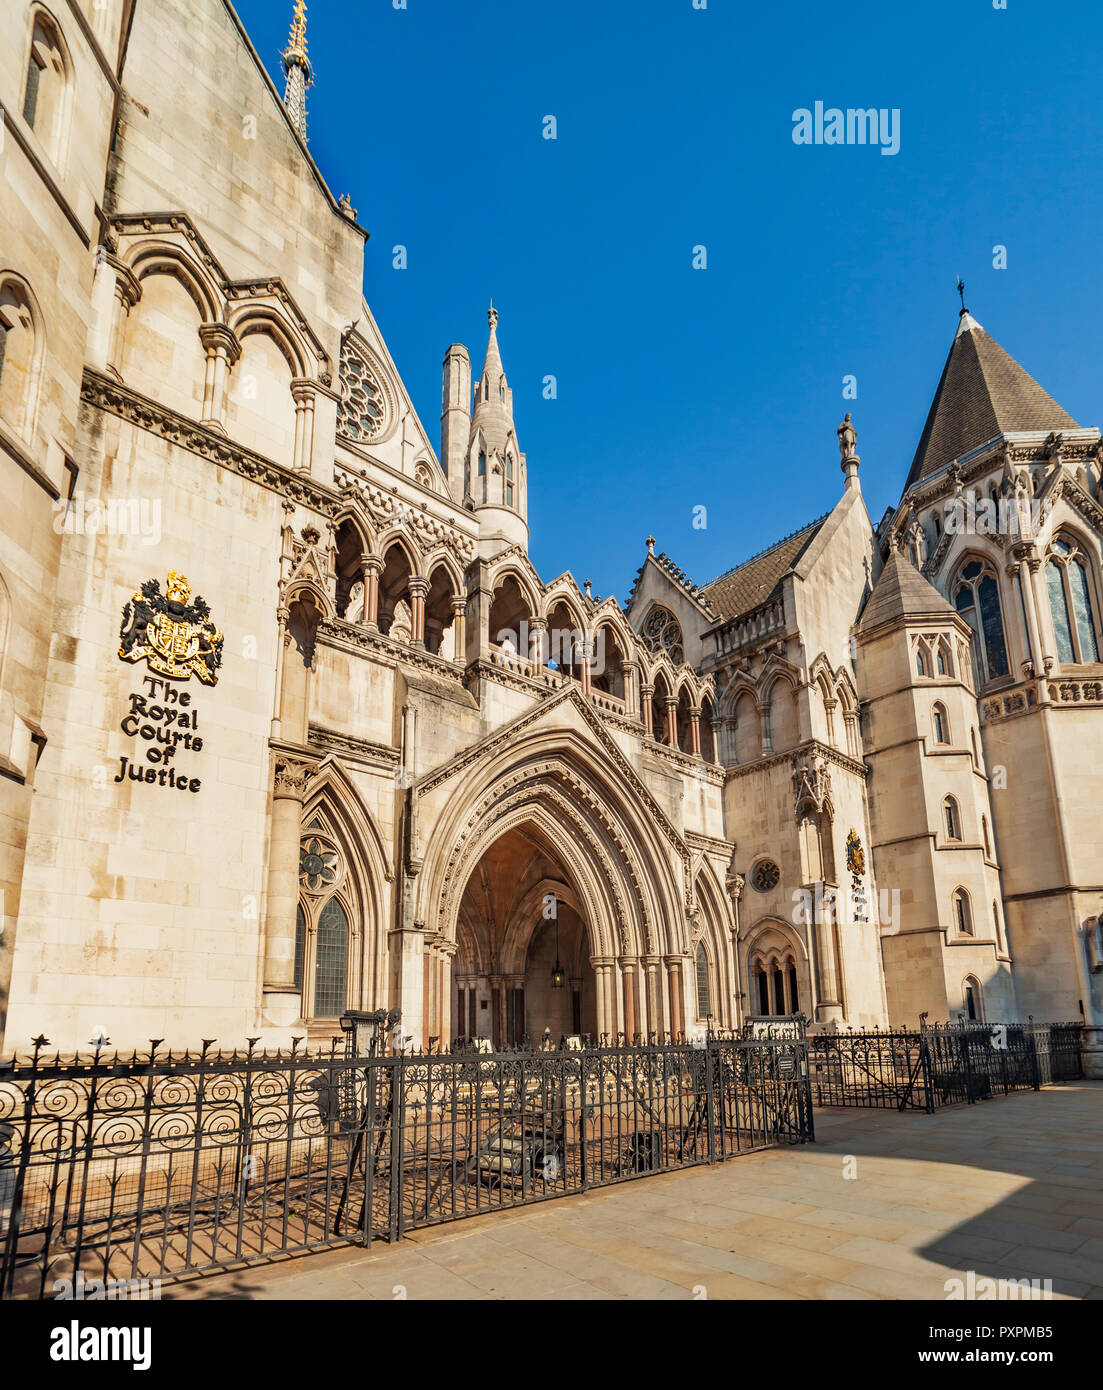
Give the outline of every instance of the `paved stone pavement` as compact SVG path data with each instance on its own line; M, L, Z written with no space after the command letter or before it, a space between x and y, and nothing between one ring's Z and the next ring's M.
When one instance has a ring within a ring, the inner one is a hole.
M1103 1083L1082 1082L925 1115L878 1111L816 1111L817 1144L765 1151L711 1166L640 1179L586 1194L453 1223L367 1250L345 1248L165 1288L164 1298L359 1300L422 1299L946 1299L946 1280L974 1271L977 1277L1051 1279L1054 1298L1103 1299Z

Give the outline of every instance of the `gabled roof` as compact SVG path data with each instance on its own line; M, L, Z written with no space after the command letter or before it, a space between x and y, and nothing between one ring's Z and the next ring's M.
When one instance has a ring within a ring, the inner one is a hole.
M900 551L894 549L886 562L867 602L858 627L858 631L867 631L900 617L929 618L944 619L948 616L958 616L950 604Z
M701 593L706 602L724 619L735 618L767 601L778 587L786 574L795 566L831 513L827 513L701 587Z
M997 436L1008 432L1078 429L1077 423L979 324L967 311L963 311L906 483L908 487Z

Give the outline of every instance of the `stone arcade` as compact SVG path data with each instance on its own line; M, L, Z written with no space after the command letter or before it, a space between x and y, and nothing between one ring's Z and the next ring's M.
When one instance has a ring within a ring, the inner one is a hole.
M1103 850L1097 768L1103 756L1101 434L1078 425L964 310L901 499L874 527L862 499L854 425L838 427L843 486L831 511L706 585L695 585L651 539L624 603L565 573L546 582L528 559L528 478L493 308L480 369L458 343L444 353L440 453L424 428L362 293L365 233L348 198L334 199L306 144L307 47L304 5L296 4L281 99L226 0L76 0L67 8L2 0L3 202L0 219L0 443L7 504L0 519L0 996L8 1050L40 1033L73 1050L103 1027L117 1046L329 1039L344 1008L400 1007L410 1041L688 1031L801 1009L821 1026L915 1023L917 1015L1086 1020L1089 1068L1101 1073ZM1011 534L946 522L977 504L1026 520ZM157 527L110 524L134 502L156 510ZM822 468L835 470L828 420Z

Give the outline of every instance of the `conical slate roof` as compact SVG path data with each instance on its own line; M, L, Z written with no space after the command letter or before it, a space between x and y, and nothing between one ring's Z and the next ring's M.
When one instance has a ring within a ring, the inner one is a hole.
M947 464L1002 433L1018 431L1079 429L1076 421L991 337L968 312L963 311L907 480L907 487L941 469Z
M490 324L488 344L483 369L475 387L475 403L472 424L472 438L477 431L481 433L489 454L504 454L510 434L514 432L512 409L512 396L505 375L496 333L498 313L492 306L488 314Z
M900 551L894 549L884 566L868 600L859 625L859 631L868 631L882 624L901 617L931 618L944 619L948 615L956 616L955 611L947 601Z

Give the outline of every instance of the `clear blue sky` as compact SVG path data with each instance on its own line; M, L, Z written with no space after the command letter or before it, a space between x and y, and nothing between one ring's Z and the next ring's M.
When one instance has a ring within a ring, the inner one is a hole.
M688 0L410 0L404 12L387 0L312 0L307 29L317 79L309 99L311 148L334 193L348 191L369 231L364 291L425 424L439 449L440 368L446 346L461 340L481 367L490 297L501 311L499 335L530 479L531 556L546 579L566 569L625 600L649 532L700 583L832 507L842 486L835 430L846 408L855 415L866 501L875 522L898 497L957 322L959 271L974 315L1083 425L1101 424L1097 338L1103 304L1099 243L1103 220L1103 106L1097 96L1103 17L1098 0L971 0L852 0L844 6L815 0L711 0L702 12ZM792 112L820 100L829 106L899 108L902 148L894 158L868 147L795 146ZM239 0L238 11L278 86L292 0ZM391 269L391 247L408 246L409 269ZM692 247L707 245L708 270L692 270ZM544 375L558 377L558 400L541 399ZM557 116L558 140L542 139L544 115ZM857 376L857 400L843 401L844 375ZM693 529L693 507L707 506L708 529ZM994 245L1007 246L1007 269L993 269Z

